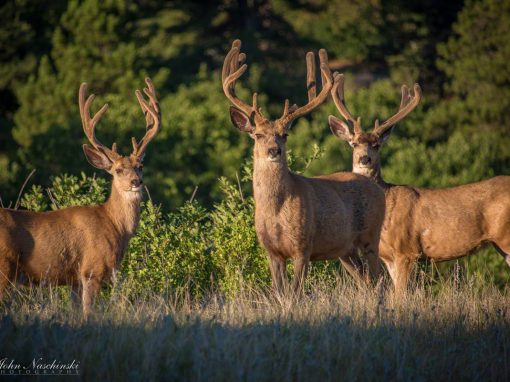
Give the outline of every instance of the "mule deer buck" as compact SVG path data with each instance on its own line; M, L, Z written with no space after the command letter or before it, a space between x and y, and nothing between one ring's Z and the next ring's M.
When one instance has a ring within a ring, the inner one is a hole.
M128 156L118 154L115 142L111 149L100 143L95 134L96 125L108 109L106 103L92 118L89 111L95 95L90 95L86 100L87 84L83 83L79 91L79 106L84 132L92 146L85 144L83 150L87 159L92 166L105 170L113 176L111 193L107 201L101 205L72 207L50 212L35 212L6 209L0 209L0 299L4 296L8 283L14 283L18 274L22 273L28 278L29 284L72 285L74 299L81 293L82 306L85 317L89 315L93 301L104 281L111 277L121 260L130 240L138 225L143 184L142 177L142 163L147 146L160 130L160 111L153 82L146 78L147 87L144 91L150 101L147 101L137 89L136 95L146 119L146 134L139 143L132 137L133 152Z
M253 93L252 106L236 98L235 83L247 68L245 54L240 53L241 41L235 40L224 61L222 74L223 90L231 105L230 114L233 124L242 132L247 132L254 141L253 185L255 202L255 224L259 242L267 249L274 290L279 292L286 284L286 261L291 258L294 263L294 273L293 288L296 293L301 291L310 260L340 259L349 272L359 280L371 276L378 279L381 270L378 255L378 245L381 226L384 216L384 195L379 186L362 176L350 173L338 173L310 178L292 173L287 166L286 147L287 136L293 120L307 114L323 103L327 98L332 85L332 78L325 49L319 52L322 81L322 90L316 95L314 54L310 52L306 55L308 103L300 107L294 105L289 107L289 100L285 101L282 117L275 120L266 119L257 104L257 93ZM368 260L369 272L367 276L356 250L361 249Z
M406 290L410 272L415 261L427 259L435 262L455 259L471 254L491 242L510 266L510 176L499 176L480 182L444 189L429 189L403 185L396 185L385 182L382 176L380 160L380 148L389 137L395 125L409 114L420 103L421 93L419 85L415 83L413 93L404 85L399 109L396 114L381 124L376 120L374 129L368 133L363 131L359 118L354 118L345 105L343 86L345 81L342 75L337 75L334 80L332 95L338 110L347 123L329 115L329 124L334 135L348 142L353 149L353 172L367 176L384 189L386 200L386 214L382 230L379 250L381 258L386 265L398 295ZM349 126L353 126L353 134Z

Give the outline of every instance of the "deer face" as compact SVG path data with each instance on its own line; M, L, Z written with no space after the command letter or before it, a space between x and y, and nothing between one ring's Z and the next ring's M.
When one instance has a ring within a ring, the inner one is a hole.
M280 134L276 133L272 134L256 133L252 135L255 140L255 145L254 152L256 157L264 159L270 162L279 162L286 158L286 147L287 134Z
M364 133L353 140L350 144L353 149L353 172L369 176L373 175L377 170L380 165L380 156L379 151L381 144L377 136L373 134L366 134Z
M85 155L90 164L96 168L105 170L113 176L113 187L121 192L141 194L143 187L143 168L142 161L139 157L132 155L127 157L121 156L113 160L108 157L105 153L88 145L84 145L83 147Z
M230 107L230 113L232 122L240 131L249 133L250 137L255 140L254 157L268 162L281 163L286 160L286 142L288 134L286 132L290 126L284 127L279 123L260 118L256 119L253 125L249 118L241 111L234 107Z
M391 133L391 129L380 136L374 133L366 133L360 130L352 134L347 124L334 116L330 116L329 119L330 128L334 135L341 139L346 141L353 149L353 172L368 176L373 176L378 170L380 166L380 155L379 151L381 146L389 137Z
M112 165L110 172L113 176L113 183L118 189L127 192L132 192L141 193L143 186L143 166L139 158L132 156L127 157L123 157Z

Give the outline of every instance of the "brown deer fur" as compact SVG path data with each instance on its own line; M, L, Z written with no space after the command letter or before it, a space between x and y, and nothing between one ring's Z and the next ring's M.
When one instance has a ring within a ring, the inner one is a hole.
M386 265L398 293L405 291L413 264L418 260L442 261L456 259L473 253L483 247L492 243L510 266L510 176L500 176L479 182L445 189L427 189L404 185L396 185L385 182L382 176L379 150L382 144L388 139L395 124L409 113L419 102L421 95L419 87L415 85L415 96L411 97L406 87L402 87L402 101L397 117L380 126L377 122L375 130L367 134L361 130L360 120L352 117L345 107L343 99L343 78L337 77L332 92L338 108L344 118L355 126L355 131L352 135L348 125L333 116L329 116L330 126L334 134L349 143L353 149L353 172L364 175L373 180L384 189L386 200L386 214L382 230L379 251L381 258Z
M4 296L7 286L15 281L20 272L28 278L30 284L53 285L72 285L75 299L81 290L83 310L85 317L89 314L93 300L104 281L111 277L120 262L139 221L140 203L142 199L142 161L146 146L159 130L160 124L159 108L152 83L147 79L148 89L144 89L150 99L150 103L146 102L137 91L137 95L147 120L147 134L139 144L133 139L134 152L126 158L116 153L115 144L111 150L100 144L95 137L94 131L95 125L107 109L104 106L92 119L87 115L94 96L85 101L86 84L82 84L80 91L80 109L86 134L93 146L84 145L83 149L88 161L94 166L108 171L113 177L111 193L107 201L101 205L72 207L50 212L35 212L6 209L0 209L0 299Z
M294 105L290 109L286 100L282 118L272 122L265 118L257 107L255 93L252 107L236 99L233 84L246 69L246 65L239 67L246 57L239 53L240 42L236 40L224 63L223 85L225 93L234 106L230 111L233 124L241 131L248 132L255 142L254 151L253 185L255 202L255 222L258 239L268 253L274 289L280 291L285 283L286 260L294 260L294 291L300 291L310 260L340 259L349 272L359 279L364 270L355 250L360 249L367 258L371 276L377 278L380 271L380 262L378 256L378 245L381 225L384 217L384 195L379 187L365 177L350 173L341 173L309 178L292 173L287 166L286 149L286 137L292 120L323 103L328 95L332 83L325 52L320 51L323 89L317 97L309 79L309 103L301 108ZM309 76L314 82L313 54L307 56Z

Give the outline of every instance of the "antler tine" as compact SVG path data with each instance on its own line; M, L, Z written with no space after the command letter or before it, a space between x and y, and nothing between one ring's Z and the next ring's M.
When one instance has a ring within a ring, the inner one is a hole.
M401 88L401 102L399 108L399 110L403 108L406 104L408 104L411 98L410 96L409 89L404 83Z
M87 83L82 83L79 90L79 108L84 132L87 138L94 148L103 152L113 161L120 157L116 150L116 144L114 143L111 150L101 143L95 136L95 129L97 124L106 112L108 108L108 104L105 104L91 119L90 112L90 108L95 98L95 94L92 94L85 100L88 87Z
M309 52L306 54L307 76L307 84L308 98L308 102L311 102L316 96L316 81L315 74L316 76L315 65L315 57L313 52Z
M342 117L353 125L355 134L358 135L363 132L361 126L361 121L360 117L356 118L350 113L345 104L344 89L344 75L336 72L334 74L334 84L331 92L333 100L336 106Z
M408 115L419 103L422 95L420 86L416 82L413 91L414 95L411 96L408 88L404 85L402 88L402 95L400 107L398 112L393 116L388 119L383 123L380 126L377 120L373 132L374 134L380 135L393 126Z
M319 50L319 59L321 66L324 62L328 70L327 73L321 70L320 74L321 76L321 82L323 86L328 79L326 79L325 76L328 76L331 83L331 87L333 81L331 72L329 68L329 62L328 55L326 50L322 48L322 49Z
M226 96L232 105L244 112L248 116L251 118L255 115L261 116L257 101L257 93L253 93L252 106L251 106L237 98L235 91L235 86L236 82L244 73L247 69L247 64L244 63L246 56L244 53L240 53L241 45L241 41L237 39L232 43L232 47L225 57L222 72L222 78L223 90Z
M307 104L301 107L293 106L288 109L288 113L283 115L278 121L285 126L289 126L291 121L310 112L324 102L327 98L333 84L332 76L329 67L327 54L325 50L321 49L319 52L321 76L322 80L322 89L318 96L313 95L316 93L315 87L312 83L316 81L310 79L315 76L315 70L312 75L310 72L315 69L313 64L308 64L315 59L312 52L309 52L306 59L307 63L307 84L309 100Z
M161 116L159 104L156 93L155 87L150 78L146 77L145 81L147 85L143 90L149 99L149 103L145 100L142 94L139 90L134 91L146 118L146 132L143 138L138 143L135 138L132 138L133 154L138 157L142 158L145 153L148 144L157 134L161 128Z

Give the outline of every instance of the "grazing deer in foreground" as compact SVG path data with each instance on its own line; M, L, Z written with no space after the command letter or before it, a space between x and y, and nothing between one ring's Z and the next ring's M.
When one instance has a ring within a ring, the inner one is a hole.
M7 285L15 282L17 274L24 273L31 284L72 285L74 299L81 292L83 312L87 318L93 301L98 293L102 283L110 277L120 262L139 221L140 205L142 198L142 162L148 144L160 130L160 111L155 90L151 80L146 78L148 88L143 89L149 99L148 103L137 89L136 95L146 118L146 134L139 143L132 137L133 151L129 156L123 156L117 153L116 144L110 149L99 142L95 135L95 126L108 109L106 103L92 118L89 111L95 95L90 95L86 100L87 86L84 82L79 89L79 107L85 134L92 145L83 144L83 150L87 159L92 166L105 170L113 176L111 194L107 201L102 205L72 207L50 212L36 212L0 209L0 299L4 296Z
M420 103L421 93L419 85L415 83L413 97L405 85L402 88L402 95L400 107L397 113L382 124L375 120L375 128L369 134L363 131L359 119L355 119L346 108L343 89L344 79L342 75L337 75L334 80L332 95L337 108L347 124L333 116L329 116L329 124L334 135L348 142L353 149L353 172L369 177L384 189L386 200L386 215L382 230L379 250L381 258L387 267L396 289L399 294L405 291L412 267L416 260L428 259L434 261L450 260L466 256L491 242L510 266L510 176L499 176L480 182L444 189L429 189L386 183L382 178L379 149L389 137L395 125L412 111ZM353 135L348 124L353 126Z
M286 147L287 136L293 120L310 112L326 100L332 85L332 79L325 50L320 50L320 69L322 76L322 91L316 96L314 55L311 51L306 55L307 73L308 103L301 107L294 105L289 107L289 101L285 101L283 114L279 119L272 121L264 117L257 103L257 94L253 93L253 104L249 105L237 98L235 92L236 81L246 71L245 54L240 53L241 41L235 40L224 61L222 74L223 90L232 105L230 109L231 120L240 131L248 133L254 140L254 156L253 183L255 203L255 222L258 239L268 252L273 285L276 291L281 291L286 283L286 261L291 258L294 262L294 274L293 289L297 292L301 291L310 260L340 259L349 272L359 280L364 271L356 250L361 249L367 258L370 276L377 278L381 271L378 255L378 245L381 226L384 218L384 195L379 186L362 176L351 173L339 173L309 178L292 173L287 166Z

